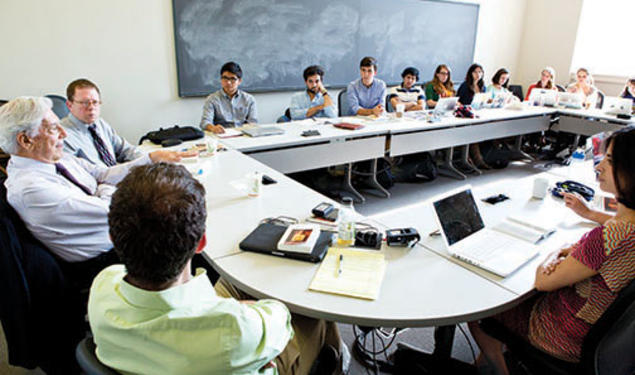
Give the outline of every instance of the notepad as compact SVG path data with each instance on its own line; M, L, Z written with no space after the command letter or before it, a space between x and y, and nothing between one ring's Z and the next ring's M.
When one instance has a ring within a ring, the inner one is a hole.
M386 265L384 254L372 251L349 248L335 248L331 247L328 251L308 288L313 291L328 293L364 299L373 300L378 298L385 271ZM340 254L343 258L340 263ZM341 273L337 272L341 268Z
M224 133L216 134L215 135L219 138L223 139L227 138L238 137L242 136L244 134L242 132L234 128L224 128Z

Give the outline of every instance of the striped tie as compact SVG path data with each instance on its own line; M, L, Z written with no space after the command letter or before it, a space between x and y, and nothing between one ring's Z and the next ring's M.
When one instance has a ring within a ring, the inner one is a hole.
M72 183L78 187L88 195L92 195L92 193L86 186L82 184L77 180L75 178L68 170L64 165L60 163L56 163L55 165L57 173L58 173L64 177Z
M116 161L113 157L108 150L101 137L97 133L95 124L91 124L88 128L90 132L93 139L93 142L98 153L102 161L108 166L112 166L116 165Z

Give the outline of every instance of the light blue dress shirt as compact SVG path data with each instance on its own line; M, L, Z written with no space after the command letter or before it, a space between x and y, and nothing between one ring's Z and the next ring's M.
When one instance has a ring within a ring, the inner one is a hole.
M234 299L218 297L204 270L198 269L196 275L186 283L160 291L150 291L137 288L124 280L126 273L124 265L113 265L101 271L92 284L88 306L88 317L97 347L96 354L101 362L124 373L165 375L174 374L274 375L278 373L275 367L262 367L280 354L294 335L289 311L282 303L272 300L259 300L247 305Z
M219 124L225 127L233 127L240 126L246 123L258 123L256 103L253 96L239 89L235 95L231 98L221 89L207 96L204 106L200 126L203 130L209 124L215 125Z
M370 87L366 87L362 82L361 78L350 83L347 88L347 97L349 112L344 115L355 115L360 108L371 109L380 104L385 105L386 89L386 85L384 81L374 78Z
M107 165L102 161L94 144L92 136L88 128L91 124L87 124L78 119L71 113L59 122L65 129L67 136L64 140L64 150L68 153L87 160L96 165L107 167ZM113 155L118 163L134 160L142 156L144 154L116 133L112 127L104 119L100 118L95 122L96 128L96 132L100 136L111 155Z
M294 120L306 119L306 113L310 108L324 104L324 97L320 91L314 97L312 101L309 94L306 90L295 94L291 98L290 110L291 118ZM330 106L326 107L313 115L313 117L328 117L332 118L337 116L335 105L333 104Z
M117 165L109 168L94 165L87 161L65 153L60 161L77 181L89 189L94 194L88 195L76 185L57 173L54 164L42 162L34 159L11 155L7 168L8 177L5 182L8 202L16 211L32 234L50 250L64 260L71 262L87 260L109 250L113 247L109 237L107 216L109 211L110 199L115 190L115 186L127 173L132 166L150 163L150 158L146 155L134 161Z

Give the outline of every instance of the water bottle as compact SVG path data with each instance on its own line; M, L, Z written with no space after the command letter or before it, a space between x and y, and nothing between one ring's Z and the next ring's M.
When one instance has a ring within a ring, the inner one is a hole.
M355 213L352 198L343 198L343 203L340 208L338 218L338 228L337 243L338 247L348 247L353 245L355 241Z
M574 179L583 171L581 166L584 162L585 158L585 152L583 147L578 147L572 154L570 158L570 164L567 171L567 175L568 179Z

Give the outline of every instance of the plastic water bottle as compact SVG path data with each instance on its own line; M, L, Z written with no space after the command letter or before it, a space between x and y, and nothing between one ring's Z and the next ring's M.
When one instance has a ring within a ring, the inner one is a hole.
M341 205L338 217L338 226L337 245L340 247L348 247L353 245L355 241L355 213L352 199L347 197L343 199L343 204Z
M570 158L570 164L568 168L567 175L568 179L573 179L581 173L582 167L581 165L584 163L585 157L585 152L583 147L578 147L572 154Z

